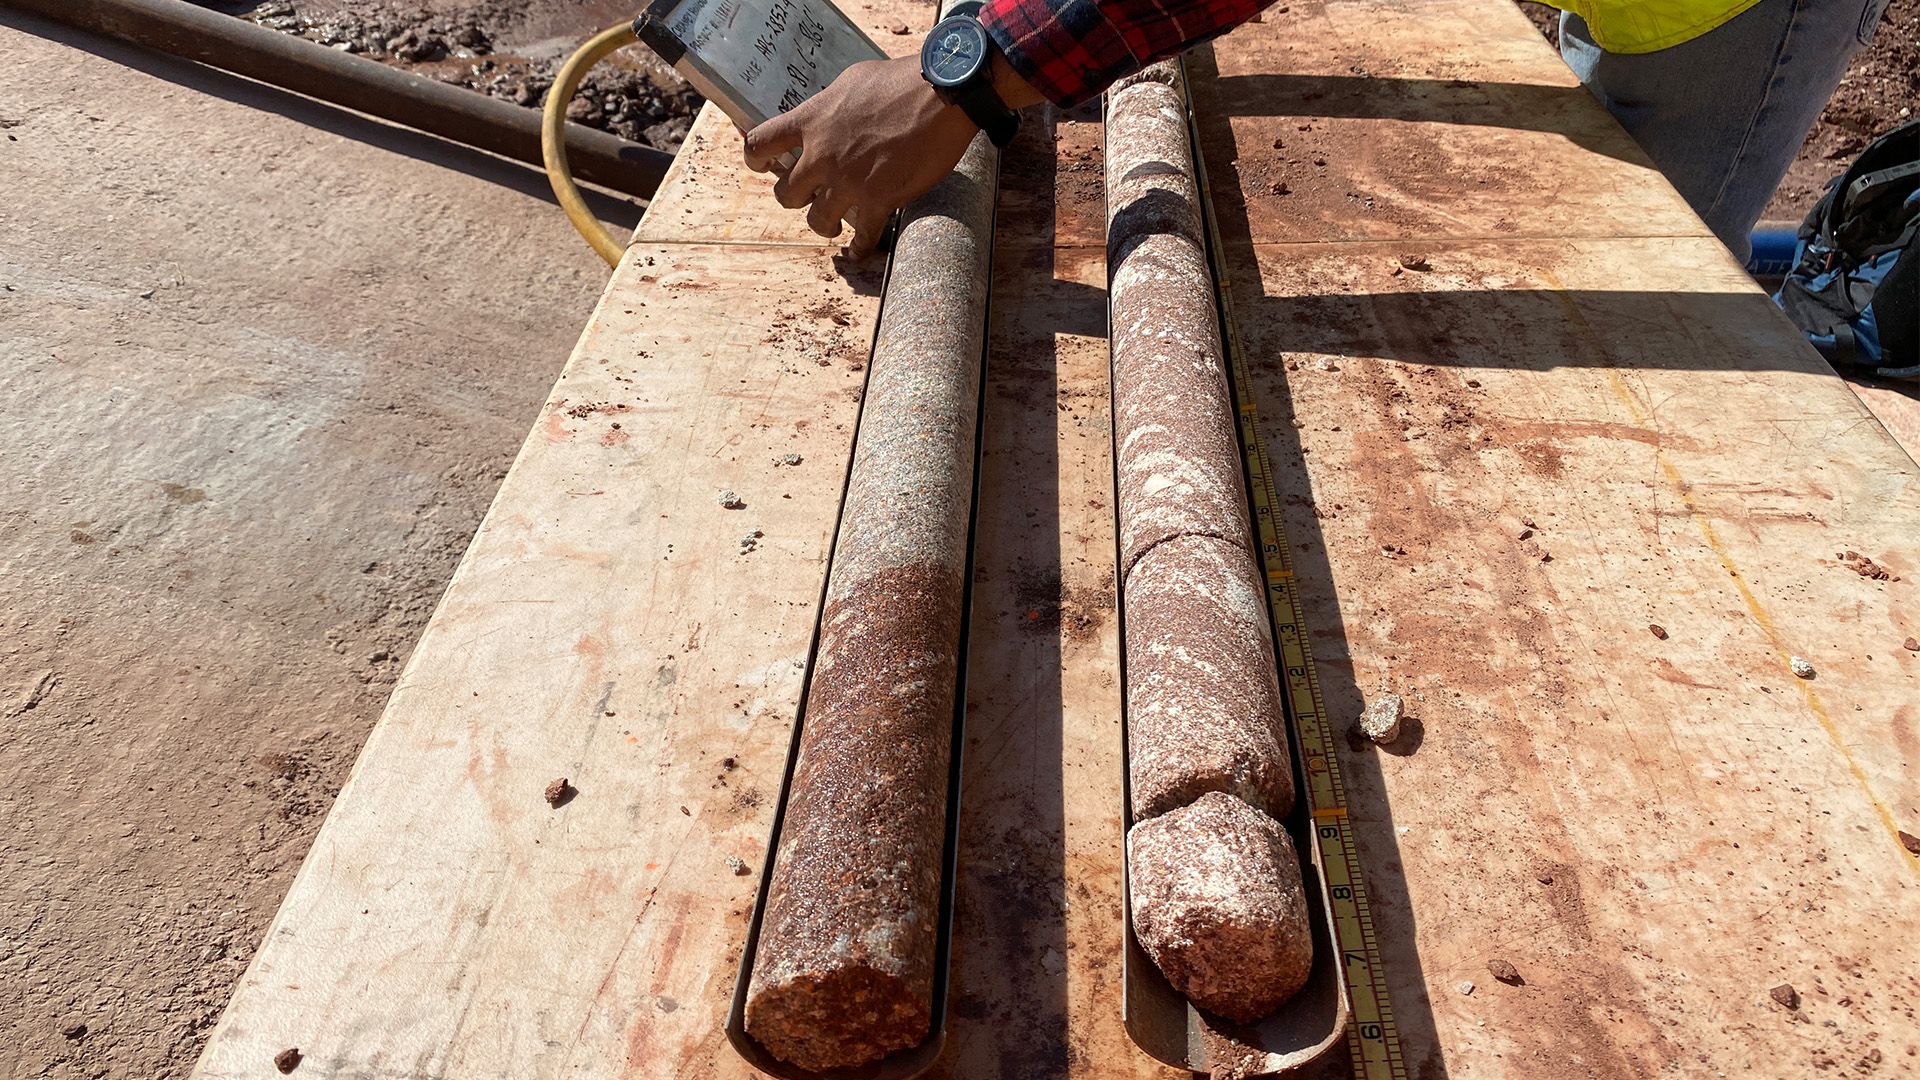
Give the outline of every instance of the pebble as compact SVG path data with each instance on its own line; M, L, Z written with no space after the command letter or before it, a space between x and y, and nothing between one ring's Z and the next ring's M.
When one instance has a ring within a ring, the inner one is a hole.
M1659 640L1667 640L1669 635L1666 629L1662 626L1658 624L1649 624L1649 632Z
M300 1065L303 1056L298 1048L288 1048L275 1055L273 1061L275 1067L281 1074L290 1074Z
M1920 640L1913 637L1907 637L1903 643L1903 648L1909 651L1920 652Z
M776 463L781 465L792 466L796 466L802 463L803 459L802 455L795 453L789 453L781 456Z
M1768 993L1775 1002L1788 1009L1796 1009L1799 1004L1799 995L1791 984L1784 983L1771 988Z
M84 1023L70 1023L61 1029L62 1036L69 1040L78 1040L84 1038L88 1032L88 1026Z
M1457 988L1462 995L1471 995L1475 987L1471 981L1462 981Z
M744 501L733 491L722 489L717 496L717 500L722 507L728 509L741 509L745 507Z
M1809 661L1799 656L1791 656L1789 666L1794 675L1803 679L1810 679L1815 675L1815 670Z
M567 777L562 777L551 782L544 790L543 797L550 807L557 808L566 800L572 789Z
M1513 964L1503 959L1495 959L1488 960L1486 967L1497 981L1511 985L1517 985L1523 982L1520 974Z
M1395 741L1400 733L1402 720L1405 714L1405 702L1398 694L1382 694L1368 705L1359 721L1361 732L1376 743L1385 744Z
M745 862L736 856L729 856L725 859L728 869L736 876L745 876L750 873L750 869Z
M757 549L759 539L764 536L764 532L757 528L744 535L739 540L739 546L742 553L750 552Z

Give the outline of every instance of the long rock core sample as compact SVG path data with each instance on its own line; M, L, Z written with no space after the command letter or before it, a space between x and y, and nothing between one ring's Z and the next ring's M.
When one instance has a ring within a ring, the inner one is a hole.
M1285 818L1294 796L1269 624L1253 550L1227 373L1218 327L1177 63L1155 64L1109 92L1106 133L1110 311L1121 568L1127 625L1129 772L1135 820L1171 811L1211 791L1228 792L1276 819Z
M748 1033L781 1059L814 1071L860 1064L921 1043L930 1029L954 717L998 154L984 135L977 137L953 174L907 209L897 241L826 596L819 647L749 987L745 1020Z

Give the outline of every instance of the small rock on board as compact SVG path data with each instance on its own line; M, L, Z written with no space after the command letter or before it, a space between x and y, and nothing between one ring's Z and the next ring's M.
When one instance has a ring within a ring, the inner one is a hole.
M1814 676L1815 670L1809 661L1799 656L1791 656L1789 664L1790 669L1795 676L1804 679L1809 679Z
M1787 1009L1798 1009L1800 998L1795 988L1790 984L1783 983L1769 989L1769 994L1774 1001Z
M1361 732L1378 744L1386 744L1395 741L1399 736L1405 712L1405 701L1399 694L1382 694L1369 703L1359 721Z
M283 1074L290 1074L300 1065L303 1056L298 1048L288 1048L275 1055L273 1062L277 1071Z
M1488 961L1486 966L1489 972L1496 980L1509 985L1520 985L1523 981L1521 975L1512 963L1503 959L1496 958Z
M543 797L549 806L556 808L566 801L572 790L568 778L562 777L551 782L544 790Z
M1903 847L1911 854L1920 855L1920 836L1902 830L1897 831L1898 838Z
M1667 630L1662 626L1658 624L1649 624L1649 632L1659 640L1667 640L1669 636Z
M1189 805L1135 825L1128 835L1129 875L1133 924L1138 941L1176 990L1202 1008L1243 1024L1265 1017L1303 987L1312 968L1313 944L1298 858L1290 837L1278 823L1236 797L1216 790Z

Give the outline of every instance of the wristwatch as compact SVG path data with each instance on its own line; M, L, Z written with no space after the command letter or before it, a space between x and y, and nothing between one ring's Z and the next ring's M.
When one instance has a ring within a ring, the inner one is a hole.
M1007 106L992 85L992 65L993 43L984 28L971 13L952 15L936 24L925 40L921 52L922 75L945 103L959 106L997 148L1009 145L1019 125L1019 115ZM963 6L977 10L978 3Z

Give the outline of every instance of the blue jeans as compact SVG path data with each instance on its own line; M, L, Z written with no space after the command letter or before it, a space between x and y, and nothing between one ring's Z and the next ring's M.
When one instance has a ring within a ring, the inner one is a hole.
M1586 86L1619 121L1731 252L1744 262L1750 253L1749 235L1846 70L1851 55L1870 40L1887 0L1763 0L1714 30L1671 48L1644 54L1609 54L1593 42L1584 19L1569 12L1561 15L1561 56Z

